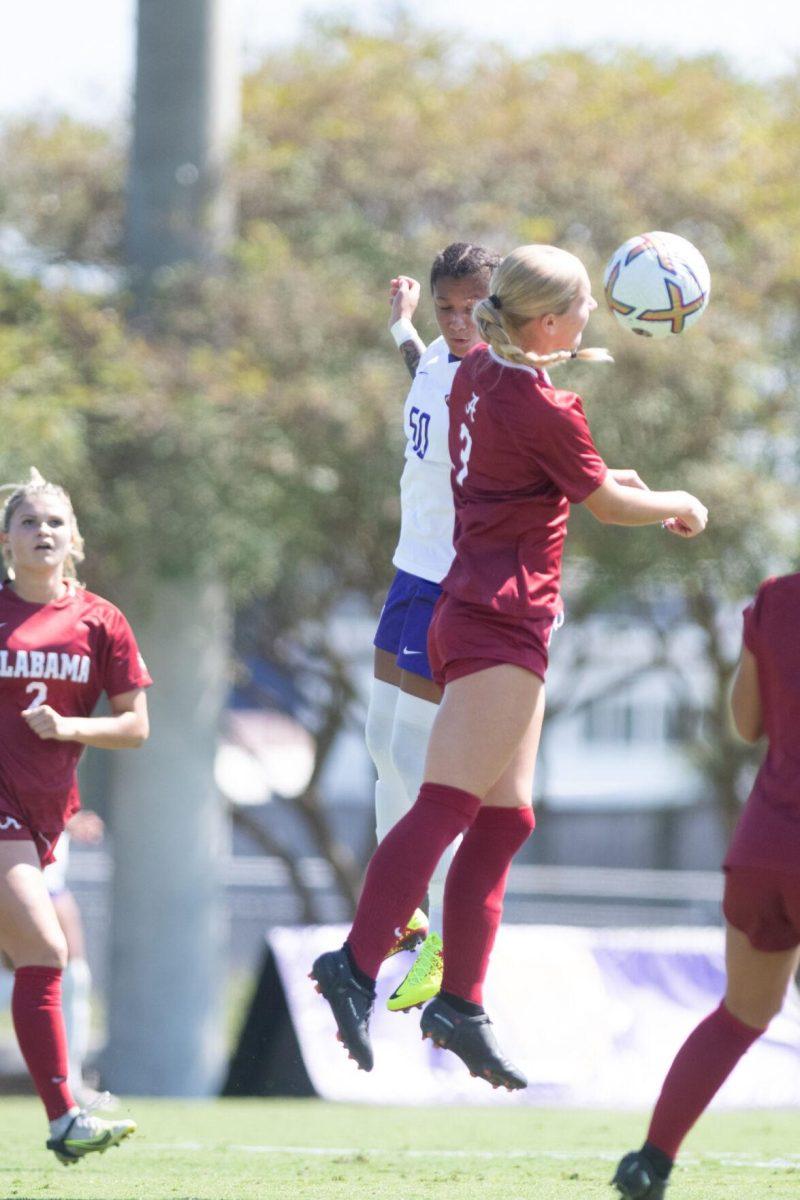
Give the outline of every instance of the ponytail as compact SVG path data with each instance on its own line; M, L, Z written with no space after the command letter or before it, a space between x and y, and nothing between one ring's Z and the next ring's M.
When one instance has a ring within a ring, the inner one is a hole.
M562 314L574 300L585 274L583 266L575 256L555 247L543 245L522 246L509 254L492 275L490 295L476 304L472 314L483 339L499 357L513 364L537 368L549 368L574 359L590 362L614 362L607 350L600 348L561 350L545 355L524 351L515 341L519 327L532 318L550 313Z

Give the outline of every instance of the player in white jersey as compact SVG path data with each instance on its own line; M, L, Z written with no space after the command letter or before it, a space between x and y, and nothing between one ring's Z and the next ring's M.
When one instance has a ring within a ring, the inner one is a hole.
M376 830L379 841L410 808L422 782L429 735L442 691L433 681L427 651L427 631L444 577L452 562L454 513L450 473L447 400L458 363L480 339L471 315L475 303L488 295L489 279L501 256L469 243L453 243L438 254L431 267L430 282L434 311L441 334L427 349L411 323L420 298L420 285L407 275L392 279L390 329L413 379L404 410L405 464L401 480L401 532L393 560L397 573L385 601L375 639L374 677L366 725L366 742L379 776L375 786ZM418 959L387 1004L393 1012L418 1006L437 994L441 982L443 886L454 848L443 856L430 884L428 917L419 910L399 933L391 954L423 943Z

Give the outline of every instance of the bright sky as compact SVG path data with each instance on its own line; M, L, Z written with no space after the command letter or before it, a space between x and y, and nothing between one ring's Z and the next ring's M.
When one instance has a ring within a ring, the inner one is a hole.
M729 56L743 71L761 76L790 70L800 62L800 3L796 0L595 0L431 0L407 0L402 7L421 23L446 30L458 30L474 40L485 38L506 42L523 52L560 45L583 46L625 43L687 55L717 51ZM65 108L83 117L126 115L130 102L136 0L7 0L0 0L4 31L0 45L0 113L43 107ZM366 26L380 25L387 3L376 0L226 0L239 13L244 51L251 58L260 48L285 43L300 36L306 13L347 14Z

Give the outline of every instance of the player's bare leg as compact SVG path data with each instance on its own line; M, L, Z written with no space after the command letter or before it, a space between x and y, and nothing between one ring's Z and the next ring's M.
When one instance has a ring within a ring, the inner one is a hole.
M790 981L796 974L800 960L800 948L780 952L766 953L753 947L744 933L727 924L726 933L726 966L728 979L725 1000L726 1007L737 1019L754 1028L765 1028L782 1008Z
M782 1007L789 984L797 971L800 954L799 948L775 952L764 952L753 948L745 934L729 925L726 931L726 960L728 983L723 1004L697 1027L681 1048L666 1077L643 1148L623 1157L612 1182L619 1194L629 1200L660 1200L665 1194L668 1178L681 1142L745 1052L764 1031Z
M483 984L501 915L507 875L511 857L533 828L531 801L534 772L544 712L544 687L537 687L534 711L525 734L505 770L486 794L480 813L455 857L446 888L444 973L440 995L426 1007L421 1023L424 1036L459 1056L473 1075L510 1090L526 1087L526 1076L503 1055L495 1039L489 1018L483 1007Z
M437 863L452 840L471 827L481 809L481 800L510 763L539 707L542 680L525 670L503 664L459 681L447 689L435 723L429 747L425 781L412 808L379 845L369 865L353 926L342 951L350 968L347 979L341 961L326 954L316 961L311 971L332 1007L343 1040L353 1056L369 1069L372 1054L368 1044L369 996L360 996L356 984L366 991L373 989L380 964L394 940L394 930L418 906ZM332 975L332 982L320 979L321 968Z
M65 1031L61 1007L61 975L67 959L66 943L40 870L37 852L32 840L0 841L0 947L14 965L15 979L11 1010L18 1041L36 1089L45 1106L51 1129L47 1145L63 1163L72 1163L93 1152L103 1152L132 1134L136 1128L134 1121L105 1122L94 1117L77 1105L67 1083L68 1067Z
M544 684L538 676L516 665L502 663L453 681L445 690L429 743L425 769L425 781L443 784L469 792L484 799L509 766L543 703Z

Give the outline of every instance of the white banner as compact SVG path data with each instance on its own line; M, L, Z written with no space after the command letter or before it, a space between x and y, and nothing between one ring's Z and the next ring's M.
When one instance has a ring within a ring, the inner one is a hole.
M458 1058L421 1040L418 1009L409 1014L387 1012L384 1002L407 972L414 958L400 953L383 966L378 983L378 996L371 1027L376 1064L371 1074L359 1071L335 1038L335 1024L327 1006L307 976L315 957L342 944L346 927L275 928L269 934L305 1065L316 1092L325 1099L383 1104L487 1103L627 1107L652 1106L674 1054L697 1023L719 1004L724 990L723 932L714 928L594 929L508 925L500 929L486 986L486 1007L504 1053L529 1076L528 1089L510 1094L472 1078ZM743 1059L714 1102L729 1107L782 1107L800 1105L800 1002L794 987L782 1013Z

